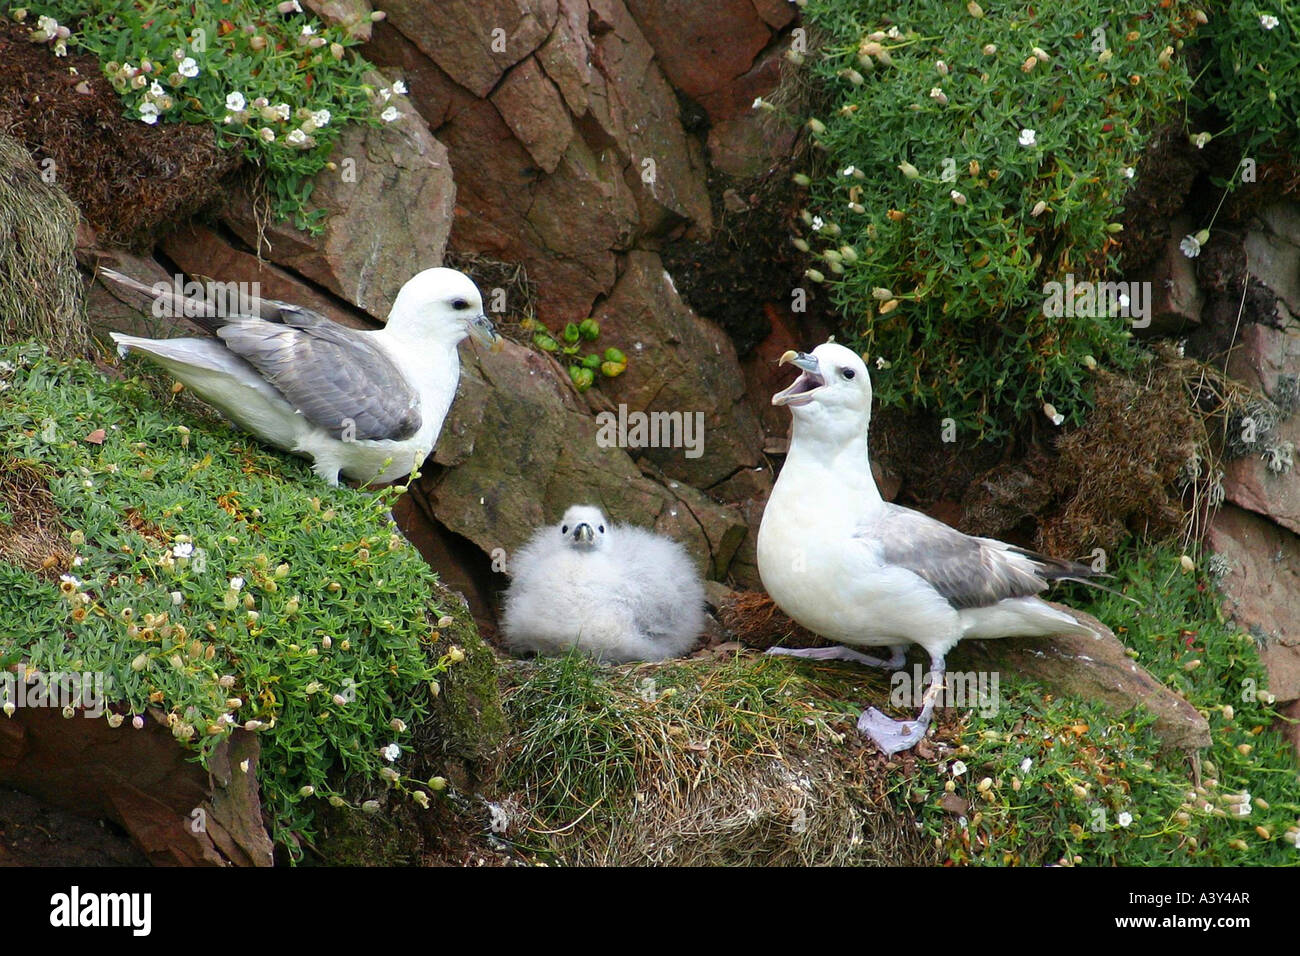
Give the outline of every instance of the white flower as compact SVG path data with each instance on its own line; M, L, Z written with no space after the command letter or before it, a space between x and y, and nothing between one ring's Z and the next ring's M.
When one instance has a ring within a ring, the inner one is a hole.
M315 33L314 28L309 24L304 24L301 28L300 35L304 37L310 37Z
M825 224L823 219L819 216L814 216L812 220L811 226L814 231L819 231L823 229Z
M172 550L173 556L177 558L189 558L194 552L194 545L189 542L182 542L175 545Z
M238 592L245 586L245 578L238 576L231 578L229 582L229 588L231 591Z
M1033 763L1033 759L1027 757L1020 763L1019 768L1022 773L1028 773Z
M876 367L882 371L891 367L892 363L882 356L878 356L875 361Z
M1267 30L1271 30L1278 26L1280 21L1277 17L1267 14L1262 14L1259 18L1262 27Z
M1207 132L1200 132L1194 137L1192 141L1196 148L1201 149L1212 139L1211 135Z
M171 602L174 606L178 606L182 604L184 599L182 592L178 591L171 591L170 596Z
M407 94L408 90L403 80L399 79L392 84L392 92L396 94L403 95Z
M962 760L955 760L950 767L950 772L954 777L964 775L967 771L967 766Z
M764 106L765 102L760 95L760 97L755 98L751 106L752 109L760 109Z
M135 715L132 719L132 724L133 728L138 730L144 728L144 721L142 715Z
M284 103L280 103L271 108L274 118L278 119L282 121L286 121L290 118L291 110L288 104Z
M149 91L150 95L156 98L164 96L166 91L156 79L150 84Z
M235 112L240 112L244 110L246 106L246 101L244 95L238 91L234 91L226 95L225 103L226 109Z
M381 114L381 119L386 122L390 123L398 119L400 115L398 110L393 106L388 106Z
M307 143L308 136L300 129L296 129L288 133L284 140L290 145L295 146L302 146Z
M292 12L301 13L303 12L298 0L285 0L277 5L277 10L282 14L287 14Z
M1036 131L1028 128L1022 128L1019 134L1018 141L1021 146L1028 147L1035 145L1036 141Z
M1117 819L1118 824L1123 828L1127 828L1131 824L1133 819L1130 813L1125 811L1118 814Z
M1200 254L1201 248L1201 244L1195 235L1187 235L1180 241L1179 248L1186 257L1191 258L1195 258Z
M391 763L397 760L401 754L401 747L396 743L391 743L382 749L382 754L385 759Z
M190 78L198 76L199 70L196 60L191 57L185 57L180 63L177 69L180 74L185 77Z
M139 106L140 120L148 125L155 125L158 120L158 109L156 105L151 102L144 102Z
M948 98L942 89L938 87L930 89L929 97L942 105L947 105L948 101Z
M1132 179L1135 174L1135 168L1130 166L1123 169L1123 173L1126 178Z
M265 142L268 143L274 142L275 138L275 134L273 130L268 127L264 127L259 130L258 136Z
M847 177L852 176L856 170L854 166L850 165L843 170L841 175Z
M321 109L311 113L311 119L317 128L325 127L331 121L331 112L327 109Z
M950 199L956 204L960 206L966 205L967 201L966 197L960 191L954 190L950 190Z
M64 574L60 576L60 582L68 583L77 588L81 588L82 582L74 576L68 574Z

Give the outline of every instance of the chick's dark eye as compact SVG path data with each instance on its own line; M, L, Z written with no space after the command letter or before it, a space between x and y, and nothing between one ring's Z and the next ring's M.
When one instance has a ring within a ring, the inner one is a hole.
M599 531L601 534L605 533L605 528L603 524L599 526Z
M562 534L567 534L569 529L567 525L563 525L565 526L562 526Z
M463 310L469 308L469 301L463 298L458 298L452 301L453 308L457 310Z
M845 379L853 379L856 374L855 370L850 368L846 368L842 370L842 374Z

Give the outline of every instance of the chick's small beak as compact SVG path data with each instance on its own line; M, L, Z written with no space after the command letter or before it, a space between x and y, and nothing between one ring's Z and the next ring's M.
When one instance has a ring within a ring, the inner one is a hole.
M494 353L501 351L504 341L496 331L492 322L485 314L479 314L469 321L469 333L474 339Z
M575 541L585 544L589 544L593 542L595 536L594 531L590 524L584 523L579 524L574 528L573 535Z

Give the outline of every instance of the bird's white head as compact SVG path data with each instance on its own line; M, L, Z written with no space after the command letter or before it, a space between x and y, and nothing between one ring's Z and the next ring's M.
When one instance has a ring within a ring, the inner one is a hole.
M872 399L872 388L866 364L855 352L839 344L828 342L819 346L810 353L790 351L781 356L780 364L792 363L800 370L800 374L790 386L772 397L772 404L789 406L795 421L796 433L806 431L822 440L838 443L857 437L865 438L870 418Z
M453 347L469 335L495 352L501 348L501 340L484 311L482 297L474 282L462 272L446 268L433 268L418 273L404 284L395 301L387 322L388 329L424 339L431 338Z
M573 505L566 511L559 525L559 533L568 545L578 551L599 551L604 549L608 543L610 527L600 509L593 506L581 505Z

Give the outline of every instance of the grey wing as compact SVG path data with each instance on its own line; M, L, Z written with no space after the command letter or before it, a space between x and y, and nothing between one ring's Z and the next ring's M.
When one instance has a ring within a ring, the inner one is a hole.
M858 530L855 537L872 539L884 562L911 571L927 581L956 609L992 606L1004 599L1031 596L1046 588L1048 583L1039 573L1038 556L991 540L966 535L924 514L887 503L883 514Z
M216 333L230 350L253 365L306 418L338 439L346 434L358 440L404 440L414 435L422 425L418 392L405 380L397 366L377 347L366 339L367 333L345 329L308 310L278 303L283 317L279 323L248 318L227 322Z
M312 423L341 439L346 431L359 440L404 440L417 433L422 422L418 395L387 356L366 339L367 334L344 328L311 309L278 300L231 294L232 284L204 283L205 297L185 297L164 282L150 286L110 269L101 267L98 273L119 288L142 312L159 303L166 314L187 317L219 337L230 351L247 361Z

